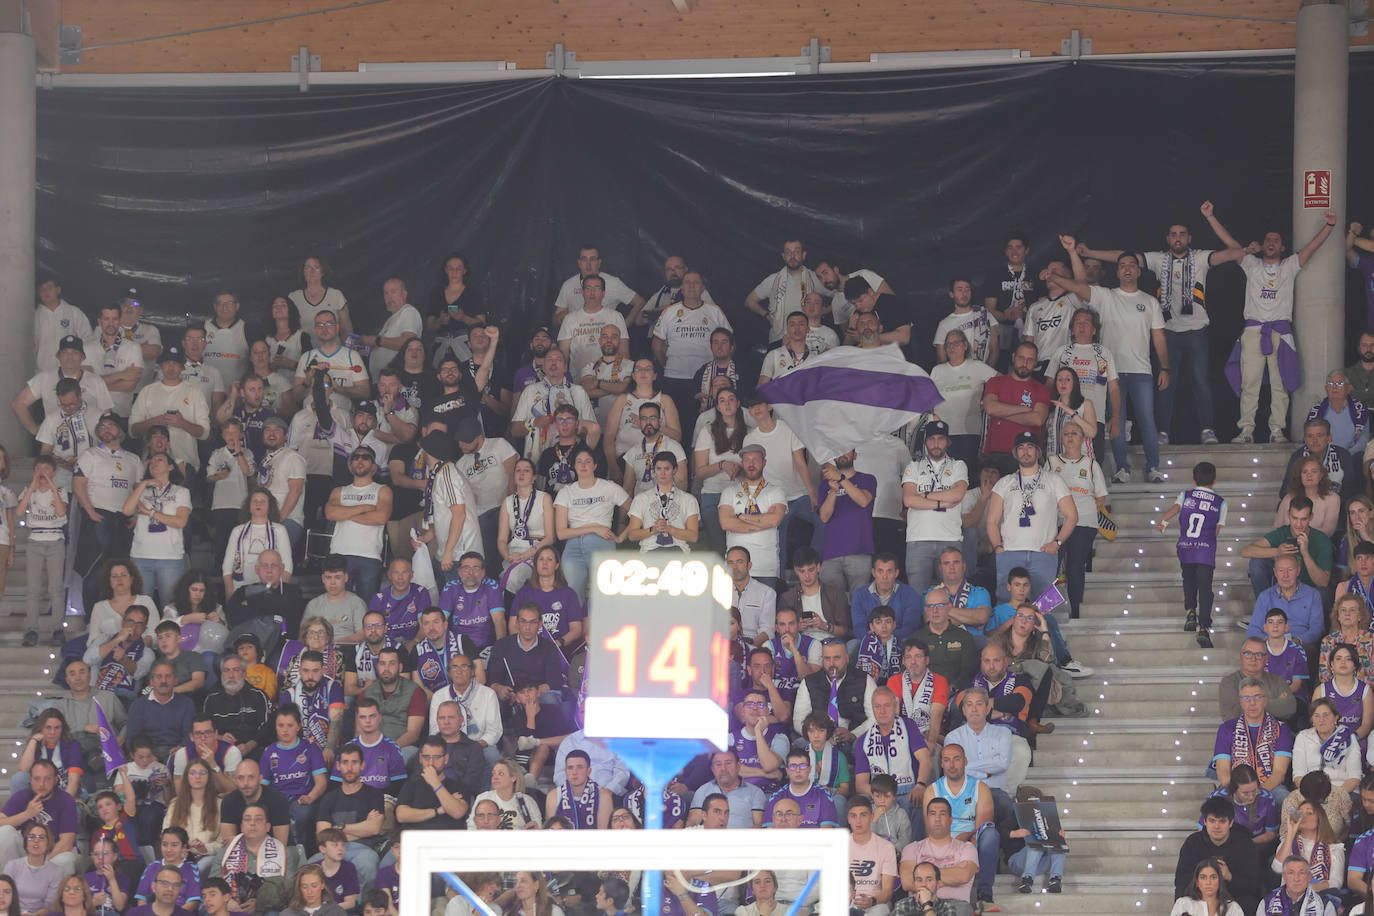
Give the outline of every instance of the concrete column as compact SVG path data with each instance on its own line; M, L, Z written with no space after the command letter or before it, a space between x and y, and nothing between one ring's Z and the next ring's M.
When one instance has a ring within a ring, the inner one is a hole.
M33 312L36 302L34 282L35 238L36 129L35 46L30 35L0 31L0 329L0 424L0 440L14 456L32 452L32 441L9 407L9 401L35 369Z
M1297 279L1294 324L1302 375L1301 383L1290 404L1290 432L1299 439L1307 411L1324 397L1325 376L1331 370L1344 365L1345 275L1343 236L1346 221L1348 69L1349 21L1346 3L1306 2L1302 4L1298 14L1295 80L1293 210L1290 251L1306 244L1322 226L1326 206L1304 209L1308 190L1306 179L1308 170L1330 170L1329 205L1340 217L1330 236L1309 261Z

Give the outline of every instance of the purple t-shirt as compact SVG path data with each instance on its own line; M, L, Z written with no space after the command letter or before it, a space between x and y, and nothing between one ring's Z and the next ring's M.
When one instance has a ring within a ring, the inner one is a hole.
M66 791L54 790L43 803L43 811L32 820L18 826L20 833L32 823L46 824L56 839L66 833L76 833L78 828L78 818L76 804L73 798ZM1 811L8 817L24 811L35 796L32 789L26 788L10 796Z
M201 897L200 874L197 866L189 861L183 861L178 868L182 877L182 887L176 902L177 906L184 907L191 901L199 901ZM165 865L160 859L147 866L139 882L135 897L148 902L153 901L152 884L156 875Z
M381 889L388 890L391 894L393 902L399 910L399 878L397 865L393 864L380 868L377 873L375 881L375 887Z
M1369 687L1365 681L1357 677L1355 689L1348 695L1340 693L1336 688L1333 680L1329 680L1324 683L1323 692L1325 697L1331 700L1336 707L1340 723L1346 726L1353 731L1358 729L1362 722L1363 713L1362 704L1363 698Z
M1179 519L1180 531L1177 543L1177 552L1180 562L1214 566L1217 546L1217 527L1225 524L1226 512L1226 501L1213 490L1205 487L1196 487L1181 493L1176 502L1180 509Z
M870 500L867 506L859 507L849 496L842 488L836 498L834 511L829 522L824 524L825 534L822 560L854 554L870 554L874 553L873 534L873 521L874 501ZM852 476L852 482L860 489L876 494L877 486L876 478L872 475L856 471ZM829 482L822 480L822 487L817 497L823 502L828 494Z
M40 741L39 747L35 759L43 759L51 761L58 767L57 782L58 789L65 792L71 768L85 769L84 755L79 744L75 739L59 740L58 746L49 749L46 744Z
M295 745L286 747L274 742L263 753L260 763L263 783L272 786L293 802L312 790L314 775L328 773L321 750L312 743L298 739Z
M1302 645L1290 637L1283 651L1276 656L1266 642L1266 650L1267 656L1265 670L1281 677L1286 681L1297 679L1305 681L1308 679L1308 660ZM1308 692L1303 684L1301 694L1305 697Z
M483 579L475 590L469 591L460 579L455 579L445 586L439 598L439 606L449 618L449 629L456 634L468 636L478 648L484 648L494 643L496 639L492 613L505 611L502 589L496 581L488 577Z
M876 723L854 743L855 773L890 774L898 781L899 796L914 788L918 765L913 754L927 746L920 729L912 719L899 717L904 726L906 737L905 748L895 741L895 732L882 736ZM877 759L870 759L867 749L870 737L879 743L878 751L882 756ZM904 762L899 765L895 762L904 758Z
M1260 788L1255 802L1248 806L1238 804L1232 799L1225 788L1213 790L1207 797L1220 797L1232 801L1235 814L1235 825L1249 831L1253 837L1268 831L1278 831L1280 823L1280 805L1270 791ZM1199 818L1198 827L1203 828L1204 822Z
M372 611L378 611L386 615L388 640L394 645L401 645L414 639L418 633L420 613L432 605L428 590L420 585L412 583L407 591L399 598L394 596L390 583L370 599L368 607Z
M132 908L127 912L126 916L156 916L151 904L144 904ZM197 910L177 906L173 908L172 916L198 916Z
M110 885L108 879L98 872L86 872L83 876L93 895L103 893L108 895ZM115 874L115 884L126 896L132 892L132 880L128 875L116 869ZM118 916L119 912L107 895L107 901L102 905L97 905L92 912L92 916Z
M561 640L568 633L570 621L585 619L585 614L581 602L574 591L568 587L558 588L551 591L544 591L535 587L533 582L527 582L515 595L512 601L512 606L517 608L527 603L534 603L540 606L544 630L556 641Z
M393 780L405 777L406 768L405 762L397 745L390 739L383 736L375 745L367 746L355 737L353 743L362 749L362 773L360 778L362 783L385 792L389 790ZM330 778L332 782L341 782L341 777L337 761Z
M326 876L326 882L333 896L336 903L352 895L360 893L359 882L355 867L349 862L345 860L340 863L339 870L331 877Z
M1237 762L1233 759L1233 742L1238 718L1226 720L1218 729L1214 749L1213 763L1222 758L1227 758L1233 765ZM1274 757L1292 757L1294 738L1290 729L1280 721L1278 725L1278 732L1272 751ZM1258 746L1260 725L1251 725L1247 724L1251 747ZM1260 779L1266 778L1269 773L1260 773Z
M736 751L741 765L761 768L756 739L748 727L743 725L730 733L729 740ZM786 732L780 727L771 723L765 730L765 738L771 749L785 760L789 747ZM779 787L779 781L763 776L745 777L744 782L758 786L767 796Z
M788 797L798 803L801 809L801 818L800 827L806 828L838 826L837 810L831 793L827 788L813 784L803 795L795 795L789 786L784 786L771 796L764 812L763 827L772 827L774 807L778 801Z
M1362 834L1350 843L1350 849L1347 861L1347 870L1367 874L1374 866L1374 829Z

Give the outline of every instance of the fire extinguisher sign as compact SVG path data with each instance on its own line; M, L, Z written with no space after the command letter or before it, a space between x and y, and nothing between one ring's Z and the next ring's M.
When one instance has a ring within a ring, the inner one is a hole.
M1303 182L1303 208L1327 210L1331 208L1331 170L1327 169L1305 170Z

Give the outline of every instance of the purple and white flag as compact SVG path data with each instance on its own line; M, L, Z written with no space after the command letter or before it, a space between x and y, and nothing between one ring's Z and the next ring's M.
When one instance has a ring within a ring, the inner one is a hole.
M817 461L823 464L881 435L891 434L922 413L928 412L943 400L934 382L921 367L907 361L896 343L872 349L842 346L811 357L795 369L758 387L758 393L772 405L777 416L791 428Z
M1043 614L1049 614L1056 608L1065 603L1066 599L1055 583L1051 583L1041 595L1033 602L1035 607Z
M121 766L127 762L119 746L103 710L98 701L94 701L97 711L98 736L107 777L111 775Z

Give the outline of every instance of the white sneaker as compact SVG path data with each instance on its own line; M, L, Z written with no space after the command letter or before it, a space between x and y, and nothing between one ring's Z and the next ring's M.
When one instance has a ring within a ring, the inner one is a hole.
M1213 429L1208 428L1202 430L1201 439L1202 444L1218 444L1218 437Z
M1169 434L1164 431L1159 431L1157 434L1157 441L1160 446L1169 445Z
M1088 677L1094 673L1095 669L1081 664L1075 660L1071 660L1060 668L1076 679Z
M1119 468L1112 477L1112 481L1115 483L1124 484L1130 482L1130 470L1127 468Z
M1159 469L1148 469L1146 473L1146 481L1152 483L1161 483L1166 482L1166 477Z
M538 738L531 735L517 737L517 749L520 751L527 751L532 750L538 747L540 743Z
M1270 433L1270 444L1284 444L1289 442L1282 429L1275 429L1271 428Z
M1254 443L1253 428L1246 427L1241 429L1238 435L1231 440L1232 444L1250 444Z

